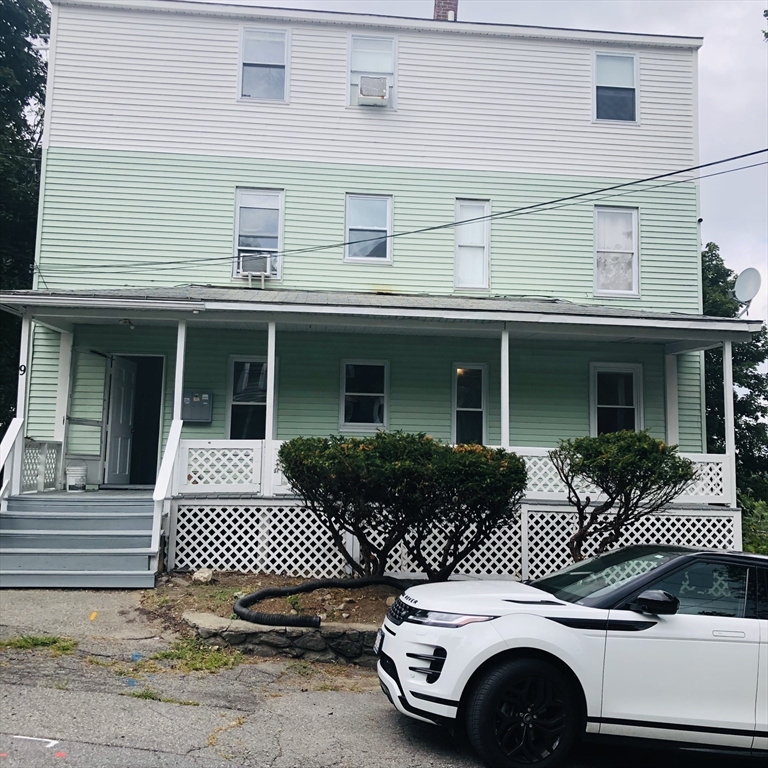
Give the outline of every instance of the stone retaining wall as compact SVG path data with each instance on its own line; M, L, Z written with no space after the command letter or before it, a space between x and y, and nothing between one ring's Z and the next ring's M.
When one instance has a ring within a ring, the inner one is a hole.
M233 646L244 653L267 657L279 655L327 663L352 663L367 667L375 667L376 663L373 647L378 627L374 625L325 623L318 629L258 625L240 620L229 620L207 613L184 613L183 619L194 628L200 638L210 645Z

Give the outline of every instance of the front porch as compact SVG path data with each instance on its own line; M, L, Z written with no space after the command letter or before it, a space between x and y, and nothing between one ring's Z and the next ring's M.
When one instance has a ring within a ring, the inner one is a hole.
M555 543L569 523L564 491L546 453L561 439L629 425L675 444L700 467L696 482L656 526L638 534L684 543L739 548L740 536L735 500L732 404L726 397L729 442L726 455L705 453L702 395L703 373L700 350L723 343L726 391L730 388L730 344L749 337L748 321L729 321L517 300L453 299L432 300L415 297L352 297L341 294L301 295L242 290L189 289L186 301L172 293L141 298L104 294L33 297L39 304L25 307L25 361L32 343L30 387L20 387L19 414L3 442L3 463L8 465L1 494L5 508L9 498L61 487L63 468L77 462L86 466L89 487L137 485L130 464L155 446L157 471L154 477L150 567L157 567L164 541L168 567L257 567L321 575L334 570L332 554L321 556L313 521L299 508L275 463L281 442L296 436L361 435L380 428L424 432L447 442L478 441L512 450L525 458L530 477L516 545L498 542L469 569L477 573L534 574L563 560ZM148 356L157 359L154 389L138 407L117 404L132 402L130 379ZM137 411L155 414L138 450L133 419ZM236 555L258 530L260 556ZM393 570L408 570L408 563L393 563ZM289 542L305 540L305 551Z

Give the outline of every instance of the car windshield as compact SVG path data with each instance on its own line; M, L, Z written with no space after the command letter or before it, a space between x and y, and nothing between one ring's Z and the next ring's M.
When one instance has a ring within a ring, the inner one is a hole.
M555 573L531 583L532 586L547 592L562 600L583 605L593 605L606 595L636 578L651 571L680 556L685 550L681 548L633 547L605 554L573 564Z

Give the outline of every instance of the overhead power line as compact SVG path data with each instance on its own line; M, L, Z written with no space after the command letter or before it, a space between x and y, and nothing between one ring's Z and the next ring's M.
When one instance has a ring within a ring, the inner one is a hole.
M602 195L598 201L634 193L638 191L645 192L677 184L713 177L768 164L767 161L691 178L680 179L636 190L630 188L708 168L767 153L768 148L759 150L666 173L565 196L555 199L476 217L429 226L355 241L353 244L412 236L487 220L514 218L566 207L577 204L589 196ZM232 262L233 254L229 255L204 258L166 260L159 264L157 260L138 262L122 262L110 269L114 273L136 273L172 270L180 266L194 267L222 262ZM341 248L353 243L349 240L335 243L280 251L273 255L280 257ZM49 276L81 271L83 267L75 265L62 265L45 270Z

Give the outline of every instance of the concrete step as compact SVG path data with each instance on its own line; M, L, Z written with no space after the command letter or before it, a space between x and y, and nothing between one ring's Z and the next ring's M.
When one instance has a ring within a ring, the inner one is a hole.
M0 535L0 549L16 550L21 549L80 550L89 549L138 549L151 547L151 531L90 531L34 530L12 531L1 530Z
M27 531L31 530L64 531L120 531L124 530L137 531L151 531L153 519L153 511L131 512L110 512L104 513L99 510L75 512L52 512L20 511L0 513L0 531Z
M110 495L90 494L73 494L69 497L58 494L35 493L26 495L9 497L7 507L8 511L17 512L78 512L82 513L95 512L103 513L112 512L151 512L153 508L153 502L150 496L143 495L139 497L134 496L120 497Z
M0 588L109 588L113 589L150 588L155 587L155 574L145 570L99 571L50 570L46 571L34 570L0 570Z
M2 548L0 552L0 565L4 571L59 571L63 572L78 571L150 571L150 557L155 553L150 549L73 549L69 550L36 548L17 549L13 548Z

